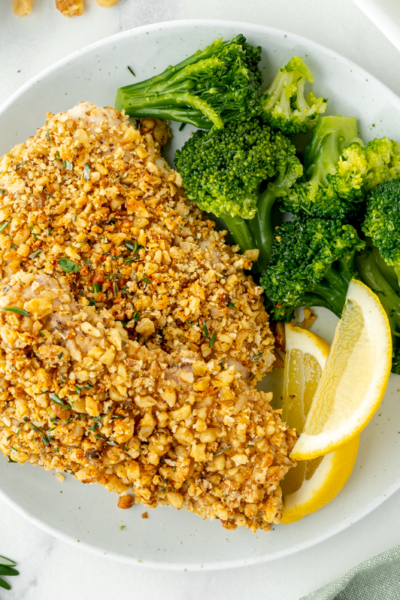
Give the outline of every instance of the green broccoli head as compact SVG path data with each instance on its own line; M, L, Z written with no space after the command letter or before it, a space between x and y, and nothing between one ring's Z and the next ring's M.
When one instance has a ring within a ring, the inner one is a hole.
M351 144L344 152L339 162L338 174L344 179L350 179L364 191L369 191L381 183L388 180L400 177L400 148L399 144L385 137L379 139L375 139L366 145L368 146Z
M270 128L256 118L245 122L228 124L224 129L208 133L199 130L186 142L182 149L176 152L175 161L188 197L199 205L201 209L223 218L227 215L232 217L239 216L245 219L253 218L257 210L257 201L260 184L273 178L286 171L288 161L295 159L295 148L288 139L279 132L272 132Z
M393 179L380 184L370 191L367 198L367 203L366 214L363 229L364 233L371 238L373 243L378 249L382 258L387 265L393 266L400 282L400 179Z
M242 34L228 41L218 39L203 50L197 52L177 65L169 67L161 74L141 82L127 86L118 89L115 106L119 110L124 110L129 115L135 117L151 117L189 123L204 129L222 128L225 123L247 119L259 114L262 77L258 67L261 57L261 48L250 46Z
M262 115L264 119L272 128L280 130L289 136L307 132L315 126L318 116L325 112L327 100L322 98L318 98L310 91L306 98L304 90L306 80L311 83L315 82L312 74L301 57L293 57L288 64L280 69L271 84L261 98Z
M359 174L355 172L356 158L360 163L362 156L362 141L358 139L356 119L351 117L320 117L313 131L312 138L306 148L304 164L305 175L289 192L281 202L282 210L297 213L303 212L313 217L343 219L355 215L363 204L364 196L361 187ZM354 163L346 169L340 156L344 156L349 146L348 157L353 157Z
M340 317L344 305L349 282L352 276L352 265L355 252L363 248L364 244L353 227L340 221L296 216L292 221L286 222L275 230L275 239L272 249L270 263L261 278L261 284L267 296L275 320L290 320L295 309L300 306L322 306L328 308Z

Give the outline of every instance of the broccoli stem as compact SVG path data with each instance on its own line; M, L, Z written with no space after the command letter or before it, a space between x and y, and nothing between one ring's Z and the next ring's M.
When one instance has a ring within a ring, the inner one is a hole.
M226 225L228 230L231 234L236 244L238 244L243 252L247 250L258 248L254 241L251 232L249 228L249 220L246 220L239 216L221 215L221 219L223 220Z
M345 304L348 287L353 276L352 267L354 258L353 255L350 259L338 261L328 269L323 280L317 284L313 284L302 299L303 306L320 306L330 309L334 314L340 318Z
M210 58L226 44L222 39L216 40L210 45L203 50L198 51L186 59L174 66L170 66L160 74L143 81L119 89L126 89L130 88L135 93L141 91L147 91L150 87L161 90L160 84L164 84L171 79L172 74L181 72L184 69L190 65L194 65L199 62Z
M377 248L373 246L372 253L376 262L376 264L379 270L384 277L390 284L394 290L398 293L400 293L400 289L397 275L394 268L386 263L381 256Z
M382 305L388 316L392 334L394 345L398 344L396 338L400 331L400 298L396 292L379 269L376 259L377 252L375 252L369 248L356 256L356 266L361 279L366 285L371 288L378 297Z
M201 129L211 129L214 124L199 111L193 109L189 111L184 108L156 108L146 107L142 109L138 109L135 115L138 119L145 118L151 118L171 120L192 125Z
M268 186L265 191L260 194L257 203L257 212L255 216L249 223L249 227L253 235L255 246L260 252L258 260L253 267L256 271L261 272L266 269L270 259L274 235L271 217L272 209L277 197L275 192L272 186Z
M166 93L159 95L147 95L141 96L131 95L129 88L133 88L136 86L128 86L128 88L120 88L117 93L116 104L117 111L124 109L127 114L133 116L140 118L151 117L150 111L157 114L157 118L161 118L177 120L177 116L183 122L189 122L198 127L213 125L218 128L223 128L223 122L217 113L207 102L196 96L188 92ZM176 112L176 108L189 106L197 112L187 115L187 111ZM202 114L198 119L197 114Z
M339 270L332 266L327 271L324 278L320 283L312 285L309 291L305 294L303 299L305 306L321 306L330 309L334 314L340 318L345 304L347 291L351 278L351 271L343 264L339 261Z

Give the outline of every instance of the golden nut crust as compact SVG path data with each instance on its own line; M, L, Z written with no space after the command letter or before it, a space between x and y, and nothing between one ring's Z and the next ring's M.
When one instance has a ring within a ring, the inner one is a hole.
M288 457L297 436L269 406L272 395L255 391L252 386L273 366L273 341L259 289L243 271L251 266L249 258L235 254L198 208L184 198L179 177L160 156L161 145L166 138L160 123L142 122L142 133L134 129L124 116L112 109L82 103L65 113L51 116L37 134L0 159L0 373L0 448L10 459L70 473L84 483L99 483L120 494L132 491L136 501L150 507L162 504L183 507L206 518L219 518L226 528L245 527L266 529L280 520L282 505L280 481L293 463ZM124 494L119 505L125 508L133 501Z

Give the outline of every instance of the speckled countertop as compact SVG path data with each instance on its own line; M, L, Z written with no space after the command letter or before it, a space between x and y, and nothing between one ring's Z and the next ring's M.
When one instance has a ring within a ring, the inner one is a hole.
M141 600L201 600L205 598L223 600L252 600L259 598L270 600L296 600L340 575L359 562L400 543L400 491L368 516L344 532L302 553L261 566L207 573L186 573L155 571L116 563L71 547L36 528L0 500L0 553L15 558L22 575L14 579L12 592L0 592L0 597L9 600L72 600L107 600L111 598ZM150 23L180 19L199 18L228 19L263 24L287 30L309 38L343 54L369 71L400 95L400 80L394 67L399 61L399 53L350 0L238 0L122 0L112 9L101 9L91 0L85 0L89 8L82 17L66 19L53 7L53 0L35 0L35 9L29 18L17 19L10 10L11 0L0 0L0 103L27 80L60 58L90 43L123 30Z

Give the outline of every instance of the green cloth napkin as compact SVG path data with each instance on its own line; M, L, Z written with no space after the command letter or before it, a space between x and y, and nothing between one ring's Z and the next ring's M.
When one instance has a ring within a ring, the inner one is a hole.
M371 558L352 569L343 576L320 589L301 599L302 600L400 600L400 545L377 556Z

